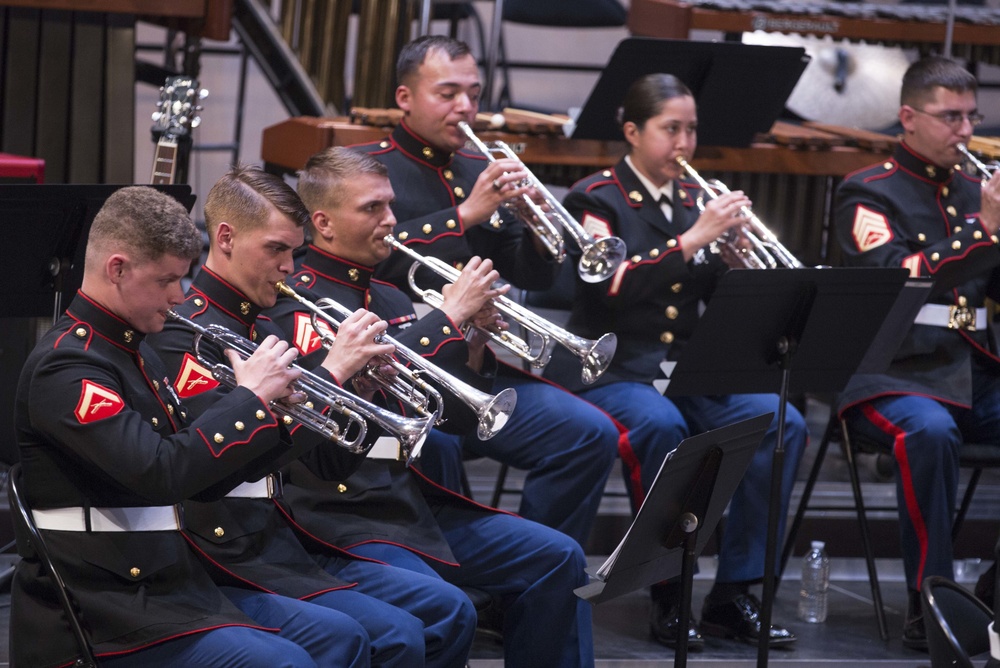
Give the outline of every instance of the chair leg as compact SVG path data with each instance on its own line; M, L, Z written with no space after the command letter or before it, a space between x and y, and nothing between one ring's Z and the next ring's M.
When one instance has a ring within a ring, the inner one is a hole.
M841 419L842 441L844 455L848 465L849 474L855 501L856 510L866 562L871 590L880 636L883 641L888 641L889 637L885 612L874 559L874 555L857 468L857 464L846 425Z
M798 533L820 470L824 461L829 444L838 426L837 416L832 412L817 451L814 462L807 480L794 518L787 535L780 560L780 566L775 585L776 590L780 583L794 548Z
M490 503L490 507L497 508L501 497L505 491L505 482L510 467L506 463L502 463L499 471L495 485L493 495Z
M977 467L973 471L965 491L964 495L953 524L951 537L953 544L956 540L966 516L976 488L982 473L982 468Z

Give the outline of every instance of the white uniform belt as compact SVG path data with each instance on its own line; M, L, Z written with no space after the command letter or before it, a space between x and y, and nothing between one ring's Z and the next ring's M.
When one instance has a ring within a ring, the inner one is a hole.
M378 438L375 444L368 453L367 457L373 459L401 461L403 457L399 441L395 438L388 436L383 436Z
M244 482L232 490L227 494L227 498L281 498L281 478L279 474L270 474L257 481L251 482Z
M982 307L974 309L954 305L932 304L924 304L914 321L915 324L944 327L955 329L980 330L987 327L987 318L986 309Z
M39 529L64 531L123 532L150 531L174 531L182 529L181 510L179 505L155 507L97 508L89 508L90 529L87 525L87 509L82 507L73 507L39 510L32 510L33 521Z

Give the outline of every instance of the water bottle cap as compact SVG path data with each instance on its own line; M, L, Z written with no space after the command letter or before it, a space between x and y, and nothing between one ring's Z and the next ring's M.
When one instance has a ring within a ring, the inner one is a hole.
M819 550L820 549L824 549L825 547L825 542L823 541L811 541L811 548Z

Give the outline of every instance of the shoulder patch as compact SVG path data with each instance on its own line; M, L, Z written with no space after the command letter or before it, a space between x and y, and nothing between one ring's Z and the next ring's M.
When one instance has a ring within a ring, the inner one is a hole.
M893 239L893 234L886 217L882 214L858 204L856 211L852 228L852 232L856 245L861 252L866 252L885 244Z
M191 353L185 353L179 373L174 383L178 396L184 399L216 388L219 384L208 369L201 365Z
M607 221L588 212L584 216L581 225L590 235L596 238L608 237L612 235L611 225Z
M322 347L322 338L313 327L311 315L304 312L296 312L294 315L294 322L293 343L302 355L307 355L317 350ZM318 320L318 325L325 335L334 336L336 335L327 324L321 320Z
M88 380L83 380L80 397L75 412L78 421L82 424L92 423L116 415L124 408L124 403L119 394L114 391Z

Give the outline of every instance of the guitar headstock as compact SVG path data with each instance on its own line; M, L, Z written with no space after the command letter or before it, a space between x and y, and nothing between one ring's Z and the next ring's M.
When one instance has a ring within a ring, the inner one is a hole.
M203 107L198 103L209 95L207 90L201 89L197 81L189 77L181 76L174 76L167 79L160 91L160 97L157 107L157 111L152 114L153 125L151 129L154 134L164 140L173 141L189 133L191 129L198 127L201 120L197 114Z

